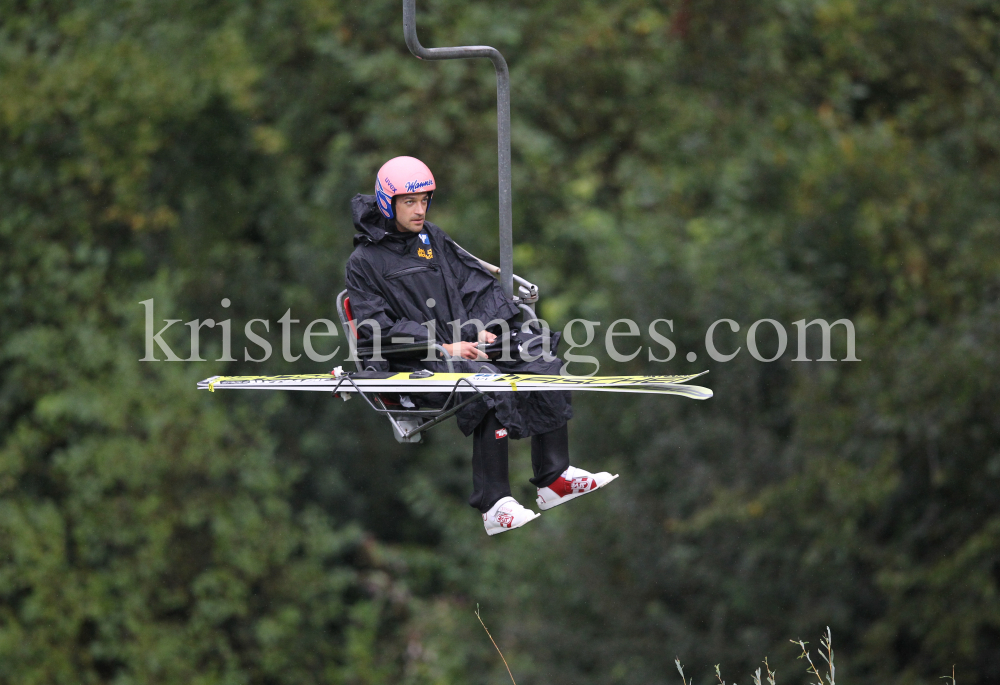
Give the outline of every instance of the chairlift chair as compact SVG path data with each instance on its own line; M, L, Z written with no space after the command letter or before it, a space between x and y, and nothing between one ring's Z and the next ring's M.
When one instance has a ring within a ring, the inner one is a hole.
M449 418L465 405L479 398L482 392L460 401L456 393L452 392L441 408L419 409L405 407L398 396L382 394L367 395L359 393L376 412L385 414L391 423L395 439L401 443L420 443L425 431ZM373 370L365 364L375 353L374 348L359 348L357 323L352 310L348 293L346 289L337 294L336 306L342 329L349 343L350 355L358 373ZM388 345L380 345L379 353L387 358L423 359L431 349L438 358L451 365L452 358L441 344L433 343L421 343L405 342L392 339ZM534 306L540 297L537 286L514 274L513 280L519 285L519 296L516 300L521 311L523 320L529 322L535 320ZM476 258L485 268L495 274L500 270L493 265ZM460 250L474 257L470 253L459 246Z
M397 441L404 443L420 442L424 432L452 416L466 405L480 398L485 393L469 379L472 374L458 374L445 401L441 407L418 409L415 405L405 406L403 396L363 389L380 386L377 381L397 374L366 369L364 360L375 357L375 348L359 348L357 328L348 293L344 290L338 294L336 305L342 328L348 340L356 372L345 373L335 370L335 379L313 375L297 377L213 377L199 383L198 387L212 391L215 386L272 389L326 390L318 379L334 382L333 393L347 400L356 393L373 409L389 418ZM483 46L424 48L416 37L415 0L403 0L404 37L409 50L420 59L457 59L483 57L490 59L496 69L497 83L499 209L500 267L494 266L458 247L499 279L503 293L517 305L522 315L522 327L537 320L534 309L539 297L538 287L513 273L509 90L509 75L505 60L495 48ZM590 385L587 389L620 392L659 392L706 400L713 395L710 389L681 385L700 374L687 376L633 377L610 377L608 384ZM390 339L389 344L379 346L379 352L386 357L420 359L432 352L452 369L452 359L442 345L431 342L416 343L412 340ZM513 329L509 339L492 343L483 349L488 355L499 354L515 335ZM411 374L410 379L425 379L430 372L421 370ZM338 392L341 387L349 388L348 392ZM550 384L545 390L556 389Z
M486 46L467 46L424 49L417 38L415 0L403 0L404 39L411 53L419 59L435 60L448 59L487 58L494 64L497 80L498 153L500 268L477 258L482 266L499 278L503 292L516 303L526 321L535 320L534 307L539 295L537 286L513 273L509 84L509 72L505 61L499 50ZM460 402L453 391L441 409L414 409L405 407L398 400L386 395L362 396L377 411L386 415L392 425L395 437L401 443L421 442L423 432L453 415L463 406L480 397L481 393ZM344 332L350 343L351 355L359 373L364 373L365 350L357 348L357 330L346 289L337 296L337 309ZM429 352L429 345L421 343L391 341L379 349L383 356L401 358L421 358ZM440 344L432 344L436 355L450 364L451 358ZM514 293L514 282L518 284L518 293ZM459 246L464 253L474 256Z

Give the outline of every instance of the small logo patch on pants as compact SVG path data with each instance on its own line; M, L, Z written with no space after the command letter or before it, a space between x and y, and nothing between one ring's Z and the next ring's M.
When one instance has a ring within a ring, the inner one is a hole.
M507 437L508 433L508 432L506 428L502 428L495 431L495 435L496 439L499 439Z

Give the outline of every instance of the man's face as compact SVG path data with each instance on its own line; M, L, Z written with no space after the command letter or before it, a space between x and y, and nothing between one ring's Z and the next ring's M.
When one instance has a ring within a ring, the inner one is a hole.
M395 200L395 207L397 230L418 233L424 228L425 216L430 199L430 193L415 193L417 194L396 195Z

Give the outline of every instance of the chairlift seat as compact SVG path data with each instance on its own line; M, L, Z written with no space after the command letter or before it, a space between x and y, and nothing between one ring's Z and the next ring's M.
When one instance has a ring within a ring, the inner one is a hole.
M385 414L392 425L396 441L403 443L421 443L423 432L455 414L460 407L480 396L465 399L459 404L453 403L453 394L442 408L409 409L402 404L399 395L377 394L369 402L375 410ZM372 351L358 348L358 329L346 288L337 295L336 305L342 328L349 342L350 358L354 362L357 372L365 372L365 352ZM426 357L430 347L441 358L450 364L452 359L441 344L414 343L380 345L379 349L383 357L418 359ZM515 279L519 285L519 297L514 297L523 316L530 320L535 318L533 306L538 299L538 287L515 275ZM498 271L497 267L479 260L483 266L494 273Z

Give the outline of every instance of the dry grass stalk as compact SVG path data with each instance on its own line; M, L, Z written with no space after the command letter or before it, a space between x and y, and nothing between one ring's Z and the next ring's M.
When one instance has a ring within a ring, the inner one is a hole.
M807 672L811 673L817 680L817 685L835 685L835 676L834 653L832 646L832 633L828 626L826 636L821 638L821 648L817 653L827 662L827 670L826 683L824 683L824 677L818 670L812 660L809 652L806 648L807 642L800 640L789 640L794 644L799 645L802 650L799 659L805 658L809 665Z
M475 614L483 627L494 646L500 655L504 664L507 669L513 683L516 685L516 681L514 679L510 669L501 651L483 621L480 615L479 605L477 602L477 608Z
M692 680L685 680L685 676L683 670L683 668L680 662L679 658L675 657L675 664L681 676L683 685L692 685Z

